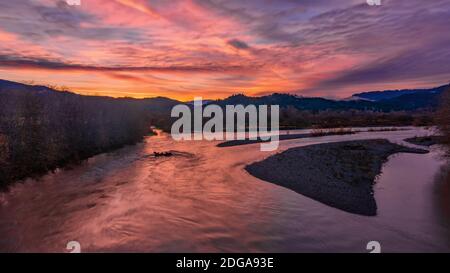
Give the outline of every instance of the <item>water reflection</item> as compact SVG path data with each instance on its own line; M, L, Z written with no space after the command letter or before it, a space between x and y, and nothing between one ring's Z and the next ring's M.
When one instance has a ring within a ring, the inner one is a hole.
M365 217L347 213L327 206L284 188L256 179L243 170L245 165L264 158L274 153L260 152L258 144L225 148L216 147L217 142L196 141L174 142L169 136L162 134L148 139L143 143L94 157L80 166L50 174L37 181L30 180L12 187L10 192L0 196L0 250L14 252L44 251L49 252L65 252L66 242L75 240L81 243L82 251L103 251L188 252L194 251L259 252L300 252L305 251L320 252L337 251L366 252L367 241L378 240L382 243L382 251L450 251L448 239L448 225L443 225L448 206L448 199L435 197L435 187L445 187L436 191L444 193L449 188L433 181L443 163L436 150L427 155L402 154L392 157L384 167L376 188L376 197L380 214L375 217ZM404 138L430 133L423 128L405 131L360 133L355 135L333 136L292 140L280 142L280 151L293 147L325 142L384 137L401 144ZM176 156L154 158L152 152L175 151Z

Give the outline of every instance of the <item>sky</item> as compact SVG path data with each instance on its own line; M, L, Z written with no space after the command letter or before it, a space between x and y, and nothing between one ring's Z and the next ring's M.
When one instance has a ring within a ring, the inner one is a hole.
M450 83L450 0L381 0L381 6L369 6L365 0L121 0L81 0L81 5L71 5L61 0L0 0L0 79L64 87L81 94L137 98L163 96L186 101L198 96L210 99L221 98L238 93L254 96L283 92L307 96L345 98L356 92L377 90L430 87Z

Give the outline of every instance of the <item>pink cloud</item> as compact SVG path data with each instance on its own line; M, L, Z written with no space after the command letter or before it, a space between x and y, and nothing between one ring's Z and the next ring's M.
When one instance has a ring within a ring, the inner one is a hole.
M357 1L285 1L218 1L180 0L168 1L126 0L85 0L80 7L71 7L56 1L5 1L0 6L0 77L21 80L41 79L57 84L71 86L78 92L91 92L96 89L100 92L117 96L134 94L139 97L154 94L180 98L197 95L214 98L239 91L254 94L272 91L343 97L356 90L412 87L426 84L441 84L443 79L450 78L450 67L443 62L449 54L450 40L444 33L449 33L450 17L449 0L424 1L414 0L384 1L382 8L374 8Z

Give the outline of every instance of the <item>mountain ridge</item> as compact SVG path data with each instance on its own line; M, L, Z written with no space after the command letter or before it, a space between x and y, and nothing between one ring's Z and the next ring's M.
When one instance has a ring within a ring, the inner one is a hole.
M294 107L300 110L320 111L329 110L343 110L380 111L384 112L397 111L434 110L439 104L439 98L441 93L450 88L450 84L445 84L437 87L425 89L405 89L395 90L375 91L356 93L351 97L355 99L334 100L320 97L305 97L293 94L285 93L275 93L268 95L255 97L242 94L235 94L223 99L213 100L205 100L203 105L216 104L220 106L241 104L246 105L252 104L257 105L280 105L281 108ZM53 88L41 85L32 85L5 80L0 79L0 91L7 91L19 94L24 91L34 91L40 94L49 94L55 92L67 95L84 96L68 91L60 91ZM139 99L125 97L123 98L115 98L104 96L87 96L90 97L102 97L110 99L142 101L148 103L153 107L157 109L166 109L178 104L184 104L192 106L192 102L183 102L169 98L160 96L156 97Z
M450 88L450 84L445 84L447 85L443 85L436 87L431 88L409 89L386 90L380 91L372 91L357 93L352 95L352 97L370 100L373 101L378 101L386 99L392 99L400 96L405 95L413 94L421 92L440 92L444 89L446 89Z

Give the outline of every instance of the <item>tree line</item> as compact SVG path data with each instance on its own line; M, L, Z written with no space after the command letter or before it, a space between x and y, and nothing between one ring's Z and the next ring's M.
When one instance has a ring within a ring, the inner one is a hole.
M440 131L443 136L443 140L444 144L446 144L448 148L446 153L450 156L450 89L449 89L443 94L439 111L437 112L436 119L439 126Z
M93 155L140 141L150 130L150 118L145 104L142 100L128 99L117 99L106 97L82 96L67 92L60 92L43 89L39 91L16 90L0 91L0 187L4 186L13 181L36 175L42 174L72 162L78 162Z
M280 128L288 129L319 128L361 127L376 126L430 126L434 124L434 113L431 111L399 111L385 112L366 110L332 110L316 111L300 110L293 107L280 108Z

